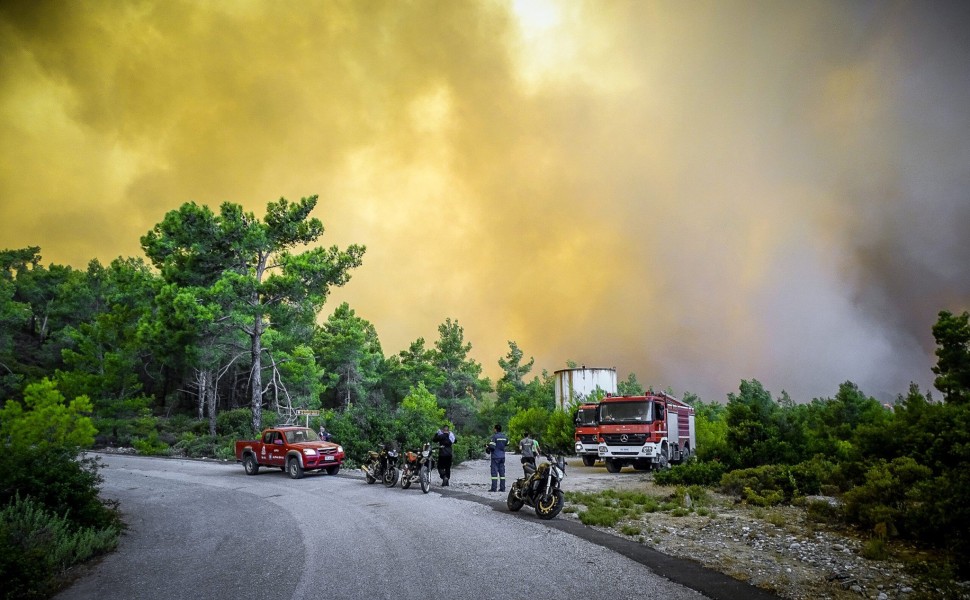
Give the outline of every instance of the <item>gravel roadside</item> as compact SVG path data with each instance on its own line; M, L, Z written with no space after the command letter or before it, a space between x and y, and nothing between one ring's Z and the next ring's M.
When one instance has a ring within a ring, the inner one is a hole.
M637 536L624 535L618 529L594 527L616 536L635 541L670 556L694 560L711 569L793 600L825 599L838 600L869 598L876 600L910 600L942 597L939 590L928 589L904 571L904 565L898 562L869 560L860 555L864 541L822 527L809 519L804 508L794 507L761 508L738 504L731 498L711 493L709 515L700 516L695 512L679 517L667 512L649 513L633 524L642 530ZM660 497L672 496L673 488L654 485L652 474L625 470L618 474L609 474L603 466L585 467L577 457L569 460L563 487L565 491L637 490ZM493 500L503 500L504 494L490 492L489 460L471 460L454 467L450 484L454 489ZM506 469L509 483L522 474L519 456L509 455ZM560 518L578 521L582 505L571 505L568 501ZM970 599L970 591L958 597Z

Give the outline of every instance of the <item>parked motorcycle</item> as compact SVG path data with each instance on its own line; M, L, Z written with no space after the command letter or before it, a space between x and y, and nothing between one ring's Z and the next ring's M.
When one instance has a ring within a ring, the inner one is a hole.
M526 463L524 467L526 475L512 483L507 499L507 505L510 511L518 511L524 504L533 507L538 517L545 520L552 519L561 512L564 504L564 494L561 488L561 482L565 475L565 459L562 455L554 459L547 455L547 461L535 468L530 464Z
M402 468L400 481L402 489L408 489L414 481L420 481L420 486L423 493L429 493L431 485L431 474L434 463L431 446L430 442L426 442L419 452L405 452L403 457L404 463Z
M365 475L365 478L368 484L372 484L380 480L386 487L392 487L397 483L399 475L398 462L398 453L392 444L384 444L379 451L369 451L367 461L361 468Z

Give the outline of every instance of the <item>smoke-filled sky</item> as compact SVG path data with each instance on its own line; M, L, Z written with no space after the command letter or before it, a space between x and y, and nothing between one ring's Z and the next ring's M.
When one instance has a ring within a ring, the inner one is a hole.
M376 326L387 356L422 336L432 344L444 319L457 319L486 373L494 378L511 339L536 360L535 371L562 369L568 361L636 374L642 383L720 401L744 379L758 379L776 395L786 389L796 401L832 396L846 379L884 400L906 391L910 380L931 388L934 344L930 330L940 309L970 309L970 6L965 3L581 0L210 2L157 1L0 3L0 249L40 245L44 262L84 267L89 260L142 255L138 238L182 203L238 203L262 217L267 201L318 194L324 245L366 244L364 263L347 286L334 292L325 314L343 300Z

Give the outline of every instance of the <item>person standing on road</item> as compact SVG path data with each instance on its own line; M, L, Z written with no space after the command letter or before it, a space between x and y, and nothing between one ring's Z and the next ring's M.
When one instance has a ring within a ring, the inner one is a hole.
M505 491L505 451L509 440L503 432L500 424L495 424L494 429L495 433L491 437L489 442L486 448L486 452L491 455L491 492L501 491ZM500 486L496 489L497 484Z
M519 451L522 456L521 461L525 472L525 464L531 464L534 472L536 465L536 458L539 450L537 441L531 437L530 433L526 431L523 438L519 441ZM529 474L527 470L525 474Z
M453 460L453 451L452 447L456 439L454 434L450 430L449 425L445 424L437 432L433 437L432 441L439 444L438 471L442 481L441 484L444 487L449 486L449 482L451 473L451 468Z

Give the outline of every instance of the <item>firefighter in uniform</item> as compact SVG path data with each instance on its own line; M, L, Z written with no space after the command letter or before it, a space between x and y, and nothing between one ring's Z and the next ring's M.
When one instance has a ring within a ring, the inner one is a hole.
M494 427L495 432L491 437L489 442L486 448L486 452L491 455L491 492L500 491L505 492L505 450L508 443L508 437L502 431L501 425L497 423Z

